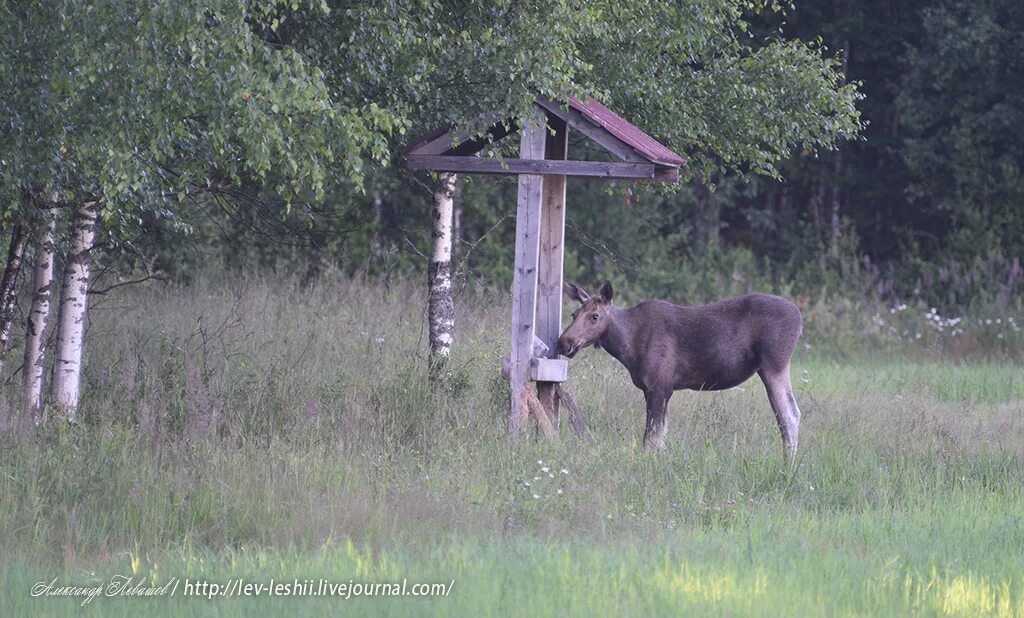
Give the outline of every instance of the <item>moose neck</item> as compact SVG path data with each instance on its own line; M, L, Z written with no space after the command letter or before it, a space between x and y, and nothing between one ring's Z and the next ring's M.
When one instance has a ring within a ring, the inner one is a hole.
M607 351L615 358L628 367L632 360L634 346L632 345L633 333L632 323L629 318L629 309L624 310L610 307L608 312L609 326L598 341L599 345Z

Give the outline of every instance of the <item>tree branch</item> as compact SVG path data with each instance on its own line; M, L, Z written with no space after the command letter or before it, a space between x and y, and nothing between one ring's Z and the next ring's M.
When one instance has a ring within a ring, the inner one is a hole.
M138 284L151 280L155 280L163 282L167 282L170 278L160 275L149 274L141 278L117 283L101 290L91 289L87 292L91 295L103 295L113 290L124 286Z

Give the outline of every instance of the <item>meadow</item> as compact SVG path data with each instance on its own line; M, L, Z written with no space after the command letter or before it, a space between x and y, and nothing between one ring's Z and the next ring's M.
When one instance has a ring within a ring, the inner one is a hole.
M655 455L640 449L644 400L621 367L602 351L585 350L570 365L570 386L587 419L589 440L577 440L565 422L557 443L526 437L513 445L503 430L508 387L497 371L507 347L508 293L480 286L459 296L457 345L443 385L427 380L424 287L417 282L372 283L326 274L310 287L288 277L201 277L188 284L125 287L97 299L91 315L80 425L33 428L22 421L14 399L19 375L11 376L0 402L0 616L237 615L620 615L1024 615L1024 377L1018 365L1021 315L940 316L929 307L861 307L826 298L805 306L806 327L792 377L803 414L798 467L783 468L781 442L762 387L756 380L722 393L677 393L671 401L668 447ZM447 597L208 597L93 598L31 597L37 581L93 586L127 575L154 586L178 579L288 581L452 583Z

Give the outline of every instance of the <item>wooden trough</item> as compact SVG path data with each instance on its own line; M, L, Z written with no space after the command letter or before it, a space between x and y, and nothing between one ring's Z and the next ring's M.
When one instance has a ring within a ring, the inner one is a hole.
M557 358L556 348L562 324L563 251L566 208L566 180L568 176L677 183L683 158L593 99L584 103L571 97L562 103L541 98L535 101L533 116L518 124L505 118L492 124L483 135L442 127L418 137L402 151L410 168L454 173L519 175L511 327L511 353L502 372L509 378L512 392L507 426L512 434L520 433L532 412L541 432L552 436L559 425L559 402L567 403L575 429L582 432L582 419L563 385L568 375L567 361ZM610 152L615 161L580 161L567 159L569 130L575 130ZM478 156L483 149L517 131L520 135L520 158L491 158ZM537 382L537 394L530 389L529 382Z

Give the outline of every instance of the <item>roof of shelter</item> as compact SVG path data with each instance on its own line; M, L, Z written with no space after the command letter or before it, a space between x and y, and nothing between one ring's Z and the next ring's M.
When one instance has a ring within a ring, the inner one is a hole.
M419 136L401 150L411 168L471 173L511 174L522 173L557 174L612 178L624 178L676 182L679 176L678 171L685 163L682 157L596 100L581 101L571 97L561 103L538 97L534 105L546 115L549 127L559 126L578 131L603 147L616 158L616 162L586 161L507 159L494 159L474 156L489 145L518 130L515 120L493 117L493 123L482 133L457 131L451 126L440 127Z
M593 98L586 103L582 103L575 98L569 97L566 102L570 107L579 111L590 121L608 131L616 137L630 145L643 157L653 162L665 165L680 167L684 165L682 157Z

